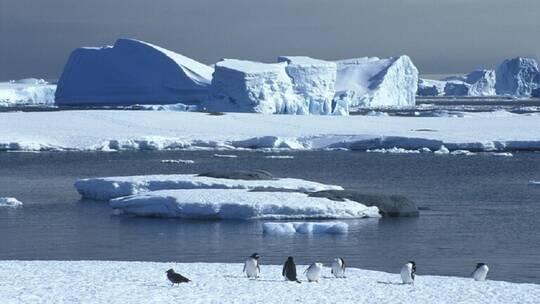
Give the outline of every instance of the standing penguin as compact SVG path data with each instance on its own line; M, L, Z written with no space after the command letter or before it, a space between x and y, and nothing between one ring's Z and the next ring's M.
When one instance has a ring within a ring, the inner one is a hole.
M282 274L287 280L292 281L301 282L297 279L296 266L292 256L289 256L283 267Z
M472 274L475 281L485 281L487 275L489 270L489 267L484 263L477 263L476 268L473 272Z
M308 280L310 282L318 282L319 278L320 278L323 267L323 264L321 263L312 263L306 270L305 272Z
M243 270L243 272L246 272L247 277L250 278L258 278L260 273L259 259L260 257L258 253L253 253L245 262Z
M341 258L335 258L333 262L332 267L331 273L337 278L345 278L345 263L343 259Z
M401 268L401 272L400 273L403 283L404 284L414 284L414 282L416 271L416 265L414 261L409 261Z

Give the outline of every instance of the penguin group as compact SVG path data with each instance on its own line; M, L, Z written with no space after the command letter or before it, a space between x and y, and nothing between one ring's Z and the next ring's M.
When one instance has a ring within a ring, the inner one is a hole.
M261 270L260 267L260 254L254 253L246 259L242 272L245 273L248 279L256 279L260 277ZM297 276L296 265L292 256L289 256L283 266L282 275L286 281L301 283ZM403 284L414 284L416 275L416 263L413 261L408 261L400 270L401 279ZM323 270L323 264L319 262L313 262L304 272L308 282L318 282L321 277ZM345 262L343 258L339 257L333 260L331 267L331 273L336 278L345 278ZM475 281L485 281L489 270L487 264L483 263L477 263L475 270L470 274ZM172 268L167 271L167 277L172 284L188 283L190 280L174 271Z

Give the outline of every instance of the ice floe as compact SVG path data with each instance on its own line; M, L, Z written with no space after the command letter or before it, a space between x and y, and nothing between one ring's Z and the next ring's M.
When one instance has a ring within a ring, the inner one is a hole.
M16 208L24 206L22 205L24 204L15 198L11 197L0 197L0 208L4 207L11 208Z
M280 235L303 234L348 234L348 224L344 222L267 222L263 224L263 233L271 235Z
M304 193L294 192L275 192L251 191L243 189L193 189L189 190L165 190L146 192L129 196L112 199L109 205L114 209L121 209L124 213L140 216L165 217L173 217L193 219L240 219L244 220L259 219L318 219L351 218L380 217L378 207L369 207L353 201L335 201L325 198L311 197Z
M299 276L302 284L284 281L281 275L282 265L261 265L261 280L250 280L240 275L243 264L205 263L172 263L105 261L0 261L0 295L5 303L83 303L87 302L98 303L188 303L192 304L207 303L336 303L344 304L355 303L421 303L426 304L455 303L486 304L540 303L540 284L521 284L491 280L476 282L471 278L428 275L418 274L414 286L401 284L399 274L359 269L347 266L346 279L334 279L328 267L323 267L322 278L318 283L306 283L305 276ZM192 282L171 288L164 271L171 268L188 277ZM299 264L297 268L300 274L308 266ZM328 266L332 261L323 261Z
M96 178L80 179L75 182L75 186L78 192L85 198L99 200L108 200L113 198L137 194L145 192L167 189L264 189L268 188L273 189L277 188L310 192L325 190L340 190L344 188L334 185L329 185L300 179L288 178L284 178L265 180L246 180L208 177L191 174L178 174L176 175L150 175Z
M181 164L193 164L196 162L192 160L174 159L167 159L165 160L161 160L161 163Z

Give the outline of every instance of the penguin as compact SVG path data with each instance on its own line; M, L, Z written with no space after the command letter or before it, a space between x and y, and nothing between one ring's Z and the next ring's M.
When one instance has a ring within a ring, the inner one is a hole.
M166 271L168 280L173 284L170 286L174 286L174 284L186 283L192 281L178 273L177 273L172 269L170 269Z
M331 273L337 278L345 278L345 263L343 259L341 258L335 258L332 265Z
M484 263L477 263L476 268L473 272L472 275L475 281L485 281L486 279L486 277L489 271L489 267Z
M403 283L404 284L414 284L415 277L416 271L416 265L414 261L409 261L401 268L401 272L400 273Z
M306 276L308 280L308 282L318 282L319 279L321 275L321 273L323 269L323 264L321 263L312 263L306 270L304 273L306 273Z
M294 282L300 283L301 282L297 279L296 266L294 260L292 256L289 256L287 260L284 264L282 272L282 276L284 276L287 280L292 281L296 281Z
M248 278L258 278L260 273L259 259L260 257L258 253L253 253L245 262L243 270L246 274Z

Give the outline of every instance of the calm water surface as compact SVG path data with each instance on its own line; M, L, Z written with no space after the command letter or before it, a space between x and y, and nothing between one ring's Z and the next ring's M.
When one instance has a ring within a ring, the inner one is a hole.
M467 276L478 261L488 262L491 267L490 279L540 283L540 187L526 184L533 179L540 180L540 153L522 153L509 157L480 156L396 155L335 151L331 152L296 152L282 154L293 155L295 159L267 159L268 152L234 152L239 158L215 158L212 152L47 153L0 153L0 196L13 196L24 202L24 208L14 210L0 209L0 259L107 260L133 260L195 262L242 262L245 257L255 251L263 255L262 263L279 264L289 255L294 255L300 264L315 261L328 262L336 256L342 256L350 266L393 272L397 272L402 263L413 258L417 263L419 274L431 274ZM337 184L369 193L402 194L416 201L422 209L420 218L350 220L350 233L344 236L314 236L274 237L262 235L262 221L195 221L114 216L106 202L83 201L73 187L75 179L83 177L164 173L195 173L213 169L266 169L278 176L302 178ZM195 164L161 164L162 159L193 159Z

